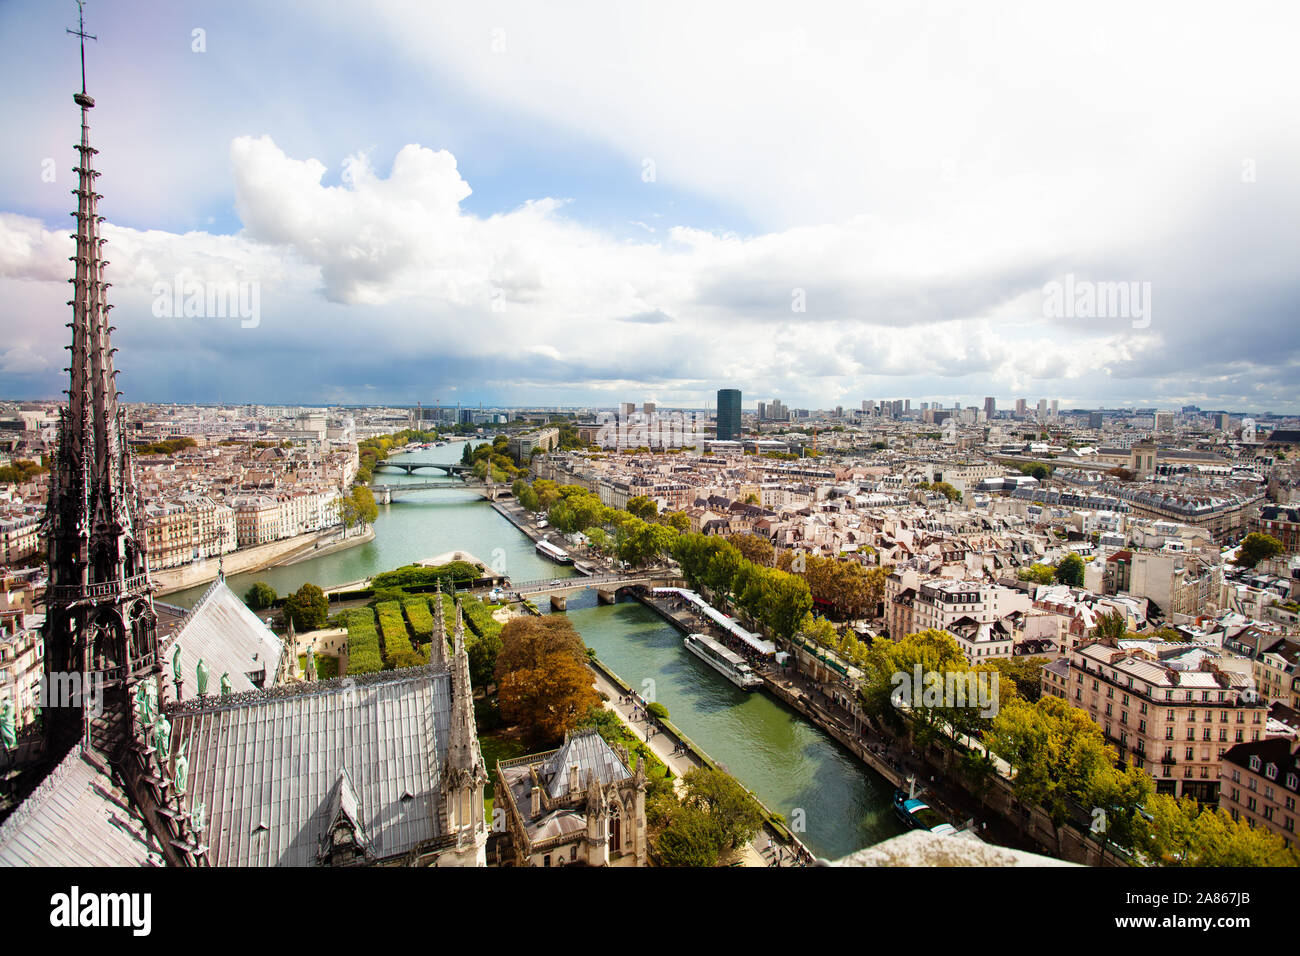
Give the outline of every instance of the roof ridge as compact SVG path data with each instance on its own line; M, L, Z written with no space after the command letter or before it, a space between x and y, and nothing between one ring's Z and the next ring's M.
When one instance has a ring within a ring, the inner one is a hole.
M395 684L448 673L451 666L422 665L415 667L376 671L360 675L347 675L321 680L277 685L214 697L194 698L170 703L163 708L169 717L227 710L257 702L313 696L345 688L391 683Z
M74 758L86 757L80 739L23 801L0 825L0 845L4 844L23 823L41 808L54 790L59 786L75 764ZM101 772L105 772L98 762L91 760L92 765Z

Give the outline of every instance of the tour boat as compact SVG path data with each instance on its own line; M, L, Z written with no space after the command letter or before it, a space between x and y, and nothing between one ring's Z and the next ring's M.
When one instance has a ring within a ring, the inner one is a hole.
M692 633L683 640L686 648L741 689L749 690L762 685L762 679L754 673L742 657L729 649L710 636L700 633Z
M571 564L573 560L567 551L558 547L543 539L535 543L535 550L544 557L556 563L563 564Z
M941 835L953 835L958 831L949 823L935 810L919 798L908 798L904 790L900 789L894 793L893 804L896 813L904 824L913 829L921 829Z

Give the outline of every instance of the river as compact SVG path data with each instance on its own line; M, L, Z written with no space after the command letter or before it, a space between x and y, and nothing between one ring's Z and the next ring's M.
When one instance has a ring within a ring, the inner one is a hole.
M636 689L649 692L668 709L674 723L791 824L814 853L833 859L902 832L891 810L891 786L813 725L765 693L739 690L684 649L679 632L649 609L631 600L611 606L599 605L594 592L580 592L569 599L567 614L585 641L605 663ZM363 579L381 571L454 550L466 550L494 565L504 561L504 572L517 580L567 576L575 572L539 558L529 540L474 492L419 490L380 507L373 541L341 552L279 568L233 576L228 583L238 594L260 579L284 595L308 581L327 587ZM393 457L395 461L459 461L463 442ZM410 476L380 469L374 481L393 484L431 480L442 473L426 470ZM162 600L189 607L207 586L168 595Z

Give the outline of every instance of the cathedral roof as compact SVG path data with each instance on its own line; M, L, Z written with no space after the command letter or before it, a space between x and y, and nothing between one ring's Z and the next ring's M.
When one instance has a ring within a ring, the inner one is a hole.
M184 688L187 697L196 694L194 669L201 658L212 676L209 693L216 693L217 683L223 673L229 673L233 692L254 690L258 686L249 676L262 672L267 685L274 681L284 648L282 640L270 630L219 577L214 582L185 619L162 645L162 654L169 666L177 643L181 645Z
M0 827L0 866L94 866L125 867L162 865L163 858L125 796L96 756L84 752L79 743Z
M364 831L370 848L379 860L402 854L443 836L438 816L443 784L440 770L446 758L451 706L451 678L446 668L420 667L187 701L167 709L173 724L173 750L186 741L190 765L190 799L207 805L209 858L213 866L314 866L321 838L343 801ZM340 774L347 774L347 793L339 791Z

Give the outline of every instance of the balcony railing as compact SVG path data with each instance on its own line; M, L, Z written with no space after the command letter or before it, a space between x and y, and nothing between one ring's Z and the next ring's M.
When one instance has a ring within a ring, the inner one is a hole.
M53 588L54 597L61 600L93 599L115 597L126 592L142 589L148 585L148 574L138 574L119 581L100 582L87 585L58 585Z

